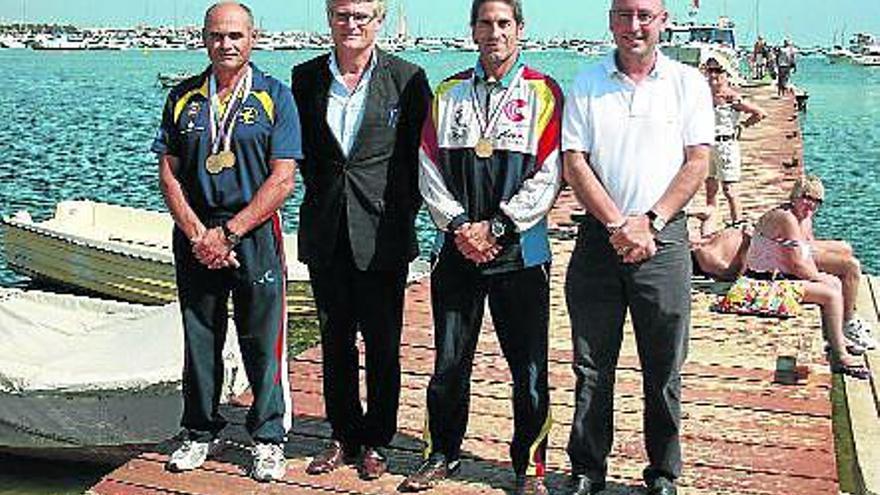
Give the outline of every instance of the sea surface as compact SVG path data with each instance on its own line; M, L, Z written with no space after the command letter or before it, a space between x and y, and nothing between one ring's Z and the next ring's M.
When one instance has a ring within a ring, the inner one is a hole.
M0 215L10 215L24 208L38 221L50 217L57 202L70 199L92 199L154 209L163 209L156 176L156 159L148 150L157 127L166 92L156 82L157 73L186 71L199 72L207 65L203 52L36 52L28 50L0 50L0 66L5 67L0 96ZM817 218L817 232L823 237L849 239L868 273L880 274L880 232L877 221L880 202L880 68L859 67L847 64L831 65L823 58L803 58L792 80L810 92L809 110L803 118L806 169L822 176L829 192ZM47 494L79 494L109 469L105 467L43 463L0 456L0 495ZM446 76L475 64L474 53L443 52L439 53L406 53L402 56L425 67L433 85ZM527 62L552 74L566 88L580 67L591 61L580 54L564 52L526 53ZM315 56L319 52L255 52L253 59L263 70L288 83L291 65ZM296 210L303 193L298 185L296 193L284 208L286 230L296 230ZM28 281L8 270L0 251L0 286L22 286ZM430 220L424 214L419 218L423 252L431 236Z

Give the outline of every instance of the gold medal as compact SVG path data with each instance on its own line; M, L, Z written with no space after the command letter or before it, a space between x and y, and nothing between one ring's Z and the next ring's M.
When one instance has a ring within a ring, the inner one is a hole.
M211 155L207 157L205 163L205 167L207 171L211 174L216 174L220 173L223 169L219 162L218 155Z
M216 154L217 158L221 170L228 168L232 168L235 166L236 160L234 153L231 151L223 151Z
M205 164L206 170L211 174L218 174L227 168L233 168L236 161L235 155L230 151L223 151L209 156L207 157Z
M494 153L494 149L493 145L490 140L484 137L480 137L475 146L475 152L476 156L482 159L487 159L491 157Z

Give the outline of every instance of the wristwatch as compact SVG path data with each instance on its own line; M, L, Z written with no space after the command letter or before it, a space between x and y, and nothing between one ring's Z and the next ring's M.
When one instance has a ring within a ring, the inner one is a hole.
M649 210L646 214L649 221L651 230L656 234L663 230L667 224L667 220L658 214L653 210Z
M241 241L241 237L237 234L229 229L225 223L220 226L227 242L230 244L230 247L234 247L238 245Z
M505 234L507 230L507 227L503 220L497 217L495 217L490 220L490 231L491 235L497 239L502 238Z

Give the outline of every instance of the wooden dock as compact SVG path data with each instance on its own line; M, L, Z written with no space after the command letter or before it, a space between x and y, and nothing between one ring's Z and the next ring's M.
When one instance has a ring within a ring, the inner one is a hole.
M689 357L683 373L683 442L685 465L680 494L837 494L840 488L832 423L832 378L824 358L818 309L811 307L797 319L781 320L711 313L709 307L727 286L698 278L693 289L694 312ZM111 472L89 492L96 495L175 494L395 494L398 483L419 464L426 388L433 364L430 288L427 279L408 288L402 351L403 375L399 433L390 450L390 473L374 483L361 481L353 468L345 467L329 475L309 476L303 471L311 457L322 449L330 434L323 417L320 349L313 348L296 357L291 364L296 424L286 450L290 462L287 476L279 483L259 484L250 480L245 473L248 464L242 406L227 409L234 423L225 434L227 448L202 468L186 474L168 474L162 467L175 443L166 443ZM466 458L458 475L429 494L505 494L514 486L508 459L508 443L512 434L510 377L489 320L481 335L473 376L470 423L464 446ZM774 99L775 88L749 89L750 96L771 113L767 121L744 133L744 208L753 218L783 199L794 177L802 172L802 143L793 98ZM565 269L574 243L570 214L579 208L571 193L564 191L551 215L554 261L552 275L550 355L552 413L556 422L549 437L548 483L553 493L561 493L569 468L565 450L573 409L574 378L571 369L570 327L563 294ZM646 458L642 444L642 406L640 373L631 332L627 331L618 371L615 408L616 439L609 467L609 494L642 494L640 477ZM777 355L796 353L809 363L809 377L797 385L782 385L772 382ZM860 388L857 406L876 406L877 390ZM880 447L863 442L854 446L860 456L877 456ZM859 470L861 479L876 482L878 462ZM879 284L873 281L874 322ZM875 353L870 364L880 365Z

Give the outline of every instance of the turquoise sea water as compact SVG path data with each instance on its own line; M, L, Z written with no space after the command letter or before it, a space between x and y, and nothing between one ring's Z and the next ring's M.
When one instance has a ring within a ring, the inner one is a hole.
M48 218L59 200L88 198L156 209L163 208L157 184L155 158L147 151L157 125L166 92L156 85L157 72L202 71L206 62L202 52L82 52L52 53L23 50L0 50L0 65L5 68L0 101L0 214L8 215L25 208L37 219ZM793 81L811 92L809 110L804 121L806 168L823 176L829 192L816 224L821 236L850 239L869 273L880 274L880 234L877 221L880 200L880 69L828 64L824 58L803 59ZM103 473L106 468L47 464L0 457L0 495L80 493ZM427 68L432 83L475 62L473 53L412 53L403 55ZM549 52L526 55L530 63L551 73L565 87L586 59L575 53ZM291 65L315 56L316 52L256 52L254 62L287 83ZM20 285L26 281L8 270L0 253L0 285ZM286 228L296 228L296 207L301 197L300 189L285 208ZM421 216L423 245L430 236L427 217Z

